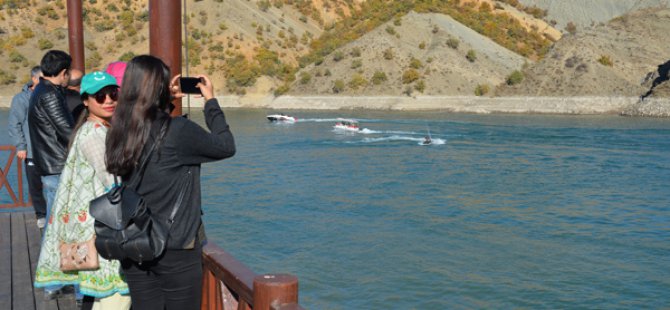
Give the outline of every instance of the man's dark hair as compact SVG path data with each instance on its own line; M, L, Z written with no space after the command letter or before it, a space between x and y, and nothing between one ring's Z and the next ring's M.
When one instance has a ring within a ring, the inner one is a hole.
M71 66L72 60L71 56L64 51L56 50L49 50L43 57L41 61L40 65L42 72L45 77L53 77L58 75L62 70L67 69L69 70Z

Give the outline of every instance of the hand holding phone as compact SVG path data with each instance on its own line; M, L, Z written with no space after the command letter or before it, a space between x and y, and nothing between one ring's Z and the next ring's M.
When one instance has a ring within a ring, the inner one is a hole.
M200 83L204 84L204 80L202 78L198 77L180 77L179 80L181 92L187 94L195 94L202 95L202 91L200 89L197 85Z

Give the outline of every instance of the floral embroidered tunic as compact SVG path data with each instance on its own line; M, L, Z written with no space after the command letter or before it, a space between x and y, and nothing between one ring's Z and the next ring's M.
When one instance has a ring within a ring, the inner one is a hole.
M61 272L60 267L60 255L59 246L61 242L70 243L87 241L94 236L94 220L89 214L89 202L109 190L113 184L113 176L106 172L104 157L107 128L98 122L89 120L80 127L73 142L60 178L59 184L43 241L35 276L35 287L43 287L53 285L79 284L82 294L102 298L116 293L129 294L128 287L120 270L120 262L116 260L107 260L99 256L99 269L95 270Z

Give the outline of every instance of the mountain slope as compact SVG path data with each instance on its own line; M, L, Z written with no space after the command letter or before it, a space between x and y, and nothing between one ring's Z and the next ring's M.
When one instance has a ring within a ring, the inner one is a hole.
M524 71L526 78L520 85L502 87L498 90L497 95L536 95L559 96L640 96L646 89L639 84L648 72L656 70L657 66L667 61L668 57L666 42L670 39L670 9L644 9L615 19L604 25L600 25L579 32L575 35L567 35L553 46L547 57Z
M298 79L291 87L291 94L330 94L334 93L368 95L401 95L405 93L420 92L420 82L425 86L423 93L429 95L472 95L478 84L496 85L502 82L510 72L522 66L527 59L498 45L494 42L459 23L449 16L440 14L421 14L412 12L401 19L399 25L394 27L394 22L388 22L353 42L335 51L319 65L310 65L298 73ZM403 74L411 69L418 73L417 79L411 82L403 83ZM381 72L387 78L376 86L374 75ZM341 80L345 85L344 89L337 91L332 90L337 80ZM475 51L476 59L472 62L465 58L469 50ZM364 85L355 86L356 82L352 82L357 75L365 80ZM455 48L449 47L449 40L459 45ZM343 59L337 60L337 55L342 55ZM301 77L309 76L309 80L301 79Z
M565 29L566 25L571 22L581 29L609 21L613 18L647 8L670 6L670 0L562 0L558 1L554 0L519 0L524 6L535 6L547 10L548 14L546 19L555 21L557 29Z

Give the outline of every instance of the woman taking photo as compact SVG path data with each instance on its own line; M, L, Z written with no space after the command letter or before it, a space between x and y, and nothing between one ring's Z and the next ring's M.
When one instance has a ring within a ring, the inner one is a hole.
M106 158L108 171L119 176L126 182L137 172L139 163L145 158L149 158L136 191L142 196L155 219L171 224L165 252L155 260L139 263L129 260L122 261L122 268L130 289L134 309L200 309L202 278L202 243L204 239L204 230L201 220L200 164L228 158L235 154L235 144L224 114L214 96L212 84L206 76L201 76L202 82L197 84L205 100L204 115L209 132L190 120L180 117L170 119L171 94L181 98L177 75L171 81L169 68L158 58L145 54L132 59L127 65L119 101L106 142ZM151 156L146 156L155 144Z
M61 181L56 193L55 200L46 230L35 275L35 287L70 285L78 285L81 293L87 296L95 297L94 309L130 309L130 301L127 284L120 273L120 262L116 260L107 260L98 256L96 251L84 258L94 260L92 255L97 257L98 264L86 264L85 259L66 260L71 255L65 255L62 244L79 246L83 253L94 250L94 245L86 242L94 239L94 220L89 214L89 202L109 190L114 183L113 176L106 171L105 162L105 141L117 103L119 88L114 77L104 72L94 72L83 76L81 87L81 97L85 107L74 129L65 165L61 177Z

